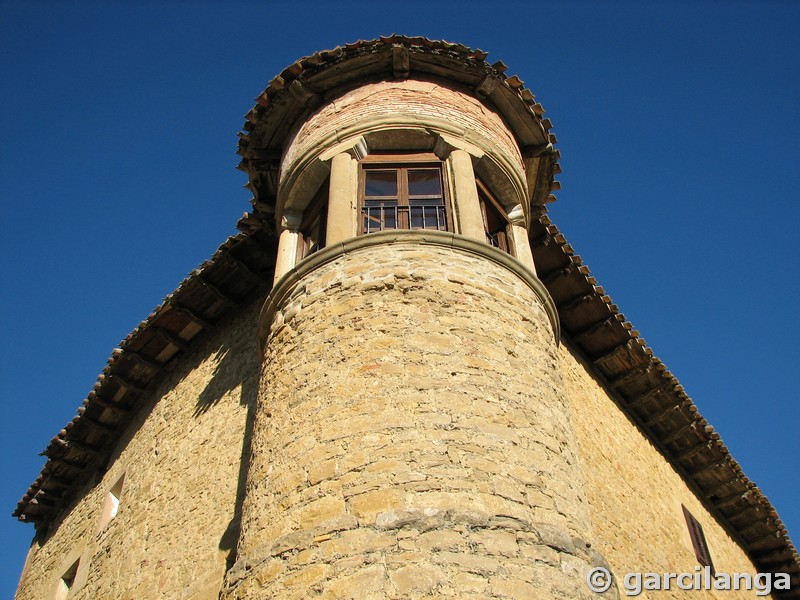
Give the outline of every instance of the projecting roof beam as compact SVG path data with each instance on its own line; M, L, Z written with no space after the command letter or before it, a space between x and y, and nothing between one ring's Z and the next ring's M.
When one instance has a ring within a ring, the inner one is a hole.
M107 400L101 397L96 393L89 398L90 403L96 404L98 406L102 408L111 410L126 414L132 410L128 407L125 407L115 403Z
M271 282L265 277L260 275L252 270L247 264L231 255L230 253L224 254L225 259L232 263L236 268L248 277L259 281L268 285Z
M215 325L206 319L199 316L189 308L175 302L170 302L170 306L175 310L180 313L188 319L198 325L206 329L210 330L214 329Z
M697 422L693 420L679 427L667 435L658 439L664 444L668 444L676 440L683 435L695 429Z
M128 390L135 393L143 393L145 389L131 382L117 373L113 372L109 374L109 378L117 382Z
M198 276L197 279L200 284L206 289L210 291L215 297L229 306L235 308L239 306L239 303L221 291L217 286L210 282L202 276Z
M180 350L185 351L189 348L189 344L187 342L171 332L161 327L152 326L150 330L161 336L164 340L180 349Z

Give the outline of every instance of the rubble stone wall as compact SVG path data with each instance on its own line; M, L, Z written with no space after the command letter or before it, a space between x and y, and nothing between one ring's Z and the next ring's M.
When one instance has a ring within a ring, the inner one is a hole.
M169 598L191 600L217 600L227 562L239 533L234 520L241 477L241 460L248 408L255 403L260 361L255 332L257 305L240 313L184 360L178 370L167 375L122 436L103 477L78 493L78 500L42 544L34 544L16 596L18 600L50 599L62 575L78 557L81 563L69 600ZM101 532L97 530L106 493L124 473L124 481L118 513Z
M756 574L756 569L741 548L697 498L694 492L659 451L624 414L592 371L591 367L565 343L560 348L558 358L566 385L569 407L584 477L592 525L592 538L598 551L606 558L618 578L629 572L693 573L697 563L681 505L685 506L702 525L716 572ZM659 598L718 598L718 593L733 598L752 598L755 592L731 591L717 592L673 589L656 592Z
M464 598L578 598L586 594L583 577L591 557L585 539L588 523L552 326L536 293L516 275L481 256L453 248L397 242L346 253L299 279L275 313L266 349L238 561L229 574L223 598L417 598L437 596Z

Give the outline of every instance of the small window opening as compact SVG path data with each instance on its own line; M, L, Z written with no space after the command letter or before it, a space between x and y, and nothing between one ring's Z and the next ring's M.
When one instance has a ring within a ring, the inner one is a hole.
M78 570L80 559L78 559L71 565L61 577L57 585L57 590L55 596L56 600L64 600L68 597L70 592L74 585Z
M510 239L510 221L506 212L502 206L493 196L485 185L479 180L477 180L478 194L484 226L487 243L507 253L512 254Z
M683 512L689 531L696 559L701 566L706 567L710 567L712 575L716 575L710 553L702 527L695 517L682 505Z
M118 512L124 483L124 474L116 482L106 494L101 515L98 531L104 529L113 518L115 518Z
M362 162L359 189L360 220L359 233L364 234L393 229L431 229L445 231L451 230L450 220L446 203L444 182L441 161L421 155L416 157L400 155L396 157L370 157L369 161ZM396 160L408 160L408 163L389 162L392 158Z

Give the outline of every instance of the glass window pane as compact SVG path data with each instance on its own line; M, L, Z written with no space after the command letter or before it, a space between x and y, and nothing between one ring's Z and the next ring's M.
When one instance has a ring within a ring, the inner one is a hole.
M433 195L438 196L442 195L440 175L439 169L409 169L408 174L409 196L426 196Z
M397 196L397 175L396 170L367 170L365 173L366 180L365 191L365 196Z
M410 199L409 204L412 206L443 206L443 201L441 197L435 197L431 198L414 198Z

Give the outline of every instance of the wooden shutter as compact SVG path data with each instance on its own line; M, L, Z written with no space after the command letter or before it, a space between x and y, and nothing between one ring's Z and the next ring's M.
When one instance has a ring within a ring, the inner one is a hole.
M696 558L698 562L701 566L707 566L711 568L712 575L716 574L715 573L711 557L702 527L695 517L682 505L683 513L688 527Z

